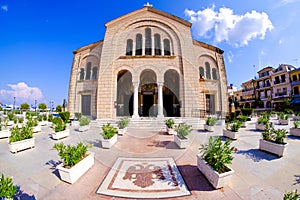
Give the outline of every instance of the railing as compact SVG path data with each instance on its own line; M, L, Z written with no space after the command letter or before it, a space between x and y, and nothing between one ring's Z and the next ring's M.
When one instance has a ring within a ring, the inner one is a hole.
M275 93L275 97L280 96L284 96L288 94L285 92L281 92L279 93Z

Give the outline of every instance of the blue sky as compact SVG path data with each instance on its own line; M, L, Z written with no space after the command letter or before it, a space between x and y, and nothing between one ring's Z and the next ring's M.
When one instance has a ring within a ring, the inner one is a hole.
M0 0L0 102L12 104L15 96L17 104L25 102L33 105L35 100L49 104L50 99L56 104L63 104L63 99L67 99L70 73L73 57L73 49L104 39L105 29L104 24L109 21L125 14L141 8L147 1L134 0L128 1L121 0L109 1L88 0L84 1L69 1L45 0L41 1L19 0ZM244 81L251 79L260 68L267 66L276 67L283 62L300 67L300 54L298 48L300 44L299 34L300 30L300 0L217 0L213 1L193 0L152 0L153 7L177 16L193 23L192 34L194 39L216 46L224 50L224 56L228 82L238 86Z

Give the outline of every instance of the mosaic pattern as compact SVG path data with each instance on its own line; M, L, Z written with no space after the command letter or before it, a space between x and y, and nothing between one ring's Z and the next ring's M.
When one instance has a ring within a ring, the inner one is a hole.
M118 158L110 171L100 186L97 191L98 194L113 196L133 198L162 198L183 196L190 195L186 185L174 161L172 158Z

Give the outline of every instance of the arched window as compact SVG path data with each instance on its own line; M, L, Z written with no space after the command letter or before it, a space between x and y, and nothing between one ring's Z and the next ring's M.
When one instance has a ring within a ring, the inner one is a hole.
M142 55L142 35L141 34L137 34L136 37L136 51L135 55Z
M170 46L170 41L168 39L164 39L164 55L171 55Z
M92 80L98 79L97 78L98 68L97 67L93 67L92 74Z
M155 34L154 37L155 51L155 55L161 55L161 42L160 35L159 34Z
M213 80L217 80L218 78L217 72L216 68L212 68L212 74Z
M84 68L81 68L80 71L80 79L79 77L80 80L84 80Z
M132 39L128 39L127 41L126 50L126 56L132 56L133 52L132 53L133 47L133 40Z
M204 68L203 67L199 67L199 75L201 79L204 78Z
M89 80L90 80L91 76L91 62L88 62L87 65L86 74L86 78L84 79Z
M145 31L146 38L145 45L145 55L151 55L152 53L152 41L151 34L151 30L150 28L146 28Z
M211 79L211 75L210 64L207 62L205 62L206 74L206 79Z

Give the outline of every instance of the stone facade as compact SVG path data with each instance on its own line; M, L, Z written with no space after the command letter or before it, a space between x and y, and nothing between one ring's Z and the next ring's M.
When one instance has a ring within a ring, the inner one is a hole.
M134 117L151 116L199 117L200 113L213 114L220 112L228 112L227 80L223 57L223 51L218 48L192 39L190 28L191 23L172 15L155 9L149 6L145 7L115 19L105 24L106 30L104 40L82 47L75 51L70 80L68 102L68 108L72 116L77 112L97 118L115 118L119 116L130 116Z

